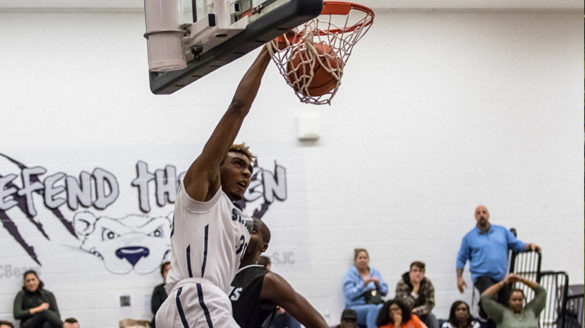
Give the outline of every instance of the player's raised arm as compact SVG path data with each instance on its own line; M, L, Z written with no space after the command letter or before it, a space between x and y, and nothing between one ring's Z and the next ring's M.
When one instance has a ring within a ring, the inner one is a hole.
M230 105L206 143L202 152L196 160L192 163L185 176L184 183L185 188L190 197L199 201L206 201L212 198L219 188L221 184L220 177L220 165L237 135L244 119L248 113L258 91L262 77L270 60L270 55L264 46L259 55L244 76L240 82Z
M312 305L301 295L295 291L287 281L279 275L273 272L270 272L265 275L260 298L269 300L283 308L303 325L308 328L328 328L328 324Z

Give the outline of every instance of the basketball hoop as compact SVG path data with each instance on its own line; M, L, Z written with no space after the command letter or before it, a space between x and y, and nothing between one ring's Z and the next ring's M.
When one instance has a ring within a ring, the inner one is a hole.
M297 27L269 42L267 47L281 74L285 79L286 83L294 89L295 93L301 102L315 104L331 104L331 100L338 90L345 66L354 46L369 29L375 16L373 10L363 5L348 2L334 1L324 1L321 15Z

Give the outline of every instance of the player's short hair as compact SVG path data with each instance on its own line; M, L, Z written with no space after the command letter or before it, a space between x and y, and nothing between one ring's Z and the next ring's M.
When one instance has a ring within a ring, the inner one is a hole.
M267 256L260 256L257 263L261 265L265 268L269 265L271 265L271 261L269 257Z
M244 144L246 143L242 143L240 144L232 144L229 149L228 152L237 152L243 154L248 157L251 162L257 157L250 151L249 147Z
M163 272L164 272L166 266L169 265L170 265L170 261L167 261L163 262L160 266L160 272L161 276L163 276Z
M410 270L412 270L413 266L415 266L420 269L420 270L425 271L425 263L420 261L415 261L410 264Z
M355 248L354 251L354 261L356 260L359 254L359 253L364 252L365 252L369 259L369 255L368 251L364 248Z
M64 322L69 323L78 323L78 320L76 318L70 317L72 318L68 318L64 320Z

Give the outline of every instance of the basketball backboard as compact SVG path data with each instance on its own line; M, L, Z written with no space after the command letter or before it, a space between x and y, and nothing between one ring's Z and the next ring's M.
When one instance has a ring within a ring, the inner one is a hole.
M171 94L228 63L240 57L289 30L319 15L323 7L323 0L184 0L189 4L183 7L180 0L145 0L145 9L148 45L150 89L155 94ZM169 61L165 57L158 61L159 67L152 64L154 58L160 59L161 52L163 56L172 51L176 56ZM159 12L162 6L166 6L166 13ZM182 6L181 13L175 12ZM185 22L187 16L191 21Z

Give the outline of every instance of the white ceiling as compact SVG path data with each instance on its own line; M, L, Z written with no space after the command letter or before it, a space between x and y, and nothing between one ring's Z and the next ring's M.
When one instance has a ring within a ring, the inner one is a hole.
M386 11L416 9L486 9L497 10L501 9L512 10L583 10L584 6L584 0L353 0L353 2L357 2L373 8ZM0 10L13 9L119 9L142 9L144 4L143 0L0 0Z

